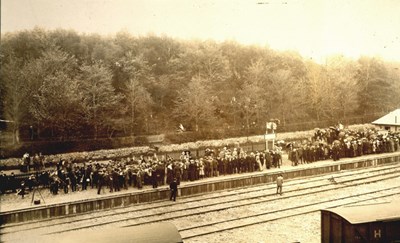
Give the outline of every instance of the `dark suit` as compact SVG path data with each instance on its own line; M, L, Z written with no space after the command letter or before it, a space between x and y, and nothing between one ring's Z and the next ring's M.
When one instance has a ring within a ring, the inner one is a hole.
M177 190L178 190L177 187L178 185L175 179L174 181L170 183L170 192L171 190L170 199L171 200L173 199L174 202L176 200Z

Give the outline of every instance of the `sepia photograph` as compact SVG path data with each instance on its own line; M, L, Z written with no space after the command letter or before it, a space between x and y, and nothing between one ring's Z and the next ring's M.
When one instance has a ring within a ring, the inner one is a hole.
M0 242L75 243L129 243L394 243L400 240L400 1L395 0L23 0L0 0Z

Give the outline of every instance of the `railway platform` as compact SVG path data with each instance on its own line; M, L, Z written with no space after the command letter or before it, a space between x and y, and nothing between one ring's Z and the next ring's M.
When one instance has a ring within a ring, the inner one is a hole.
M65 215L82 213L126 206L136 204L169 199L169 188L165 185L154 189L148 186L140 190L133 188L111 193L106 190L106 192L98 195L96 189L91 189L84 191L79 191L66 194L62 192L58 195L51 195L47 190L36 191L33 198L33 192L27 194L22 200L21 196L13 194L2 195L0 200L0 224L6 224L37 220L54 217L61 217ZM345 158L338 161L329 160L295 166L286 163L280 168L274 168L257 172L230 175L208 178L202 180L190 182L181 182L178 191L178 196L177 201L181 197L255 185L274 182L278 174L283 174L285 180L316 175L327 174L344 170L348 170L365 167L370 167L392 163L400 163L400 152L377 154L353 158ZM41 204L35 205L33 202L35 198L41 200Z

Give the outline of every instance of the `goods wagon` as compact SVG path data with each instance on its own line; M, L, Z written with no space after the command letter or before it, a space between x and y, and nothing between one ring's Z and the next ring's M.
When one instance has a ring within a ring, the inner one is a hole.
M369 242L378 243L400 243L400 201L395 201L395 202L344 207L338 208L321 210L321 243L365 243Z

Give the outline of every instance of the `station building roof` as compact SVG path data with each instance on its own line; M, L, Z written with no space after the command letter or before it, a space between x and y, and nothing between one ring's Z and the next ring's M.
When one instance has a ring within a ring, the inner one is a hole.
M326 211L334 213L343 218L352 224L359 224L371 222L394 221L400 221L400 201L392 201L394 202L387 203L373 204L352 206L321 210Z
M400 109L397 109L380 118L372 122L372 124L377 125L383 125L396 126L400 126Z

